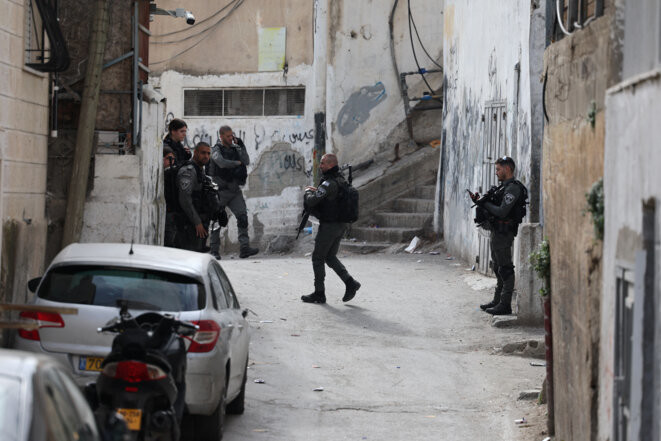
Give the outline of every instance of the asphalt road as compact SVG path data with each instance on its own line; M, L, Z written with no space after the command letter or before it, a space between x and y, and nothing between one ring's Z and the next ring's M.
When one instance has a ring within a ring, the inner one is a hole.
M330 269L327 275L327 305L303 304L299 296L312 292L312 269L309 257L287 257L221 261L233 284L243 307L248 307L258 315L249 315L252 331L245 415L228 416L224 439L229 441L258 440L504 440L543 439L520 429L514 422L535 404L516 402L520 391L542 387L544 368L530 366L531 359L500 354L496 349L507 343L541 338L541 330L492 328L489 316L476 307L487 299L494 281L467 270L465 265L442 254L345 256L341 259L362 286L355 299L345 304L340 301L345 287Z

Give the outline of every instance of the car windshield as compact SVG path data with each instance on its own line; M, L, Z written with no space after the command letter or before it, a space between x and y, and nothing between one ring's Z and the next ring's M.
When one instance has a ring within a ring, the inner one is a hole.
M21 400L22 398L20 391L21 383L19 379L15 377L0 375L0 439L10 441L18 439L18 430L20 426L19 415L19 411L22 406Z
M129 308L168 311L190 311L204 308L205 297L203 284L189 277L165 272L142 269L99 266L61 266L50 270L39 289L38 296L43 299L57 302L116 307L119 300L128 301Z

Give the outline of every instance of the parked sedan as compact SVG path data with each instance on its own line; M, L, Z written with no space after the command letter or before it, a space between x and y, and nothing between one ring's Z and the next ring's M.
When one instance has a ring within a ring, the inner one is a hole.
M147 310L174 314L178 319L193 322L200 327L188 349L188 363L186 377L186 397L187 412L195 417L196 439L217 439L221 438L225 407L228 413L242 413L244 406L246 374L248 360L249 326L231 285L221 266L211 255L155 246L119 244L72 244L58 254L42 278L31 280L28 286L36 292L35 304L40 305L78 308L77 316L38 312L22 312L21 317L38 321L40 329L33 331L20 330L16 348L51 355L69 368L81 386L94 381L100 370L103 358L109 353L113 336L97 333L97 328L102 327L118 316L117 301L128 301L129 311L134 317Z
M13 350L0 349L0 441L45 441L49 440L66 441L72 440L89 441L101 441L94 416L85 399L68 371L55 361L42 355Z

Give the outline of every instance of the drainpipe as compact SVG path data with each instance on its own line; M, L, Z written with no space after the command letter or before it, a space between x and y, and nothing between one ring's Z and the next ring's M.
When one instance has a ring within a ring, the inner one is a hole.
M313 62L314 106L314 129L315 135L314 140L313 159L313 182L316 184L319 180L319 164L321 157L326 151L326 117L327 73L328 33L328 10L329 0L315 0L314 7L314 25L313 48L314 55Z
M515 161L518 165L519 160L518 159L518 119L520 87L520 64L521 63L517 62L514 67L514 94L512 126L512 132L511 137L512 141L511 148L511 156Z
M79 240L82 228L84 210L93 144L102 73L103 60L108 30L108 0L96 0L96 12L94 21L92 25L89 50L89 59L85 79L77 132L73 166L69 183L66 213L62 242L63 248L70 244Z

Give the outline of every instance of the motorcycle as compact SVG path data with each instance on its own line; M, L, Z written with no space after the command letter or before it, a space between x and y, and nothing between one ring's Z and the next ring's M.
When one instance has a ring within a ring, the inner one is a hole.
M123 301L120 305L119 321L98 329L98 332L109 332L118 334L113 340L111 352L104 360L101 366L102 370L95 384L88 385L87 396L91 398L97 421L106 422L113 419L118 412L122 416L128 429L128 435L124 439L139 441L179 441L185 401L186 346L185 339L198 332L198 326L176 320L173 316L150 312L144 313L134 318L128 312L129 302Z

